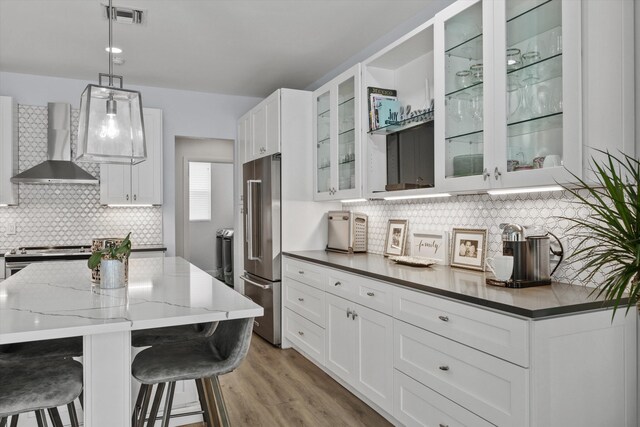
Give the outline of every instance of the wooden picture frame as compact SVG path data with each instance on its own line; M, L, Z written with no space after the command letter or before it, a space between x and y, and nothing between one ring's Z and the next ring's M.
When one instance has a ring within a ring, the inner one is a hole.
M424 258L435 260L437 264L444 265L449 265L449 258L450 254L449 249L449 235L448 231L441 231L425 230L423 231L417 231L412 233L411 246L411 256L415 257Z
M404 256L407 235L408 220L391 219L388 223L384 249L384 256L394 255L397 256Z
M484 271L485 265L487 242L487 229L476 229L456 228L452 228L451 253L451 266Z

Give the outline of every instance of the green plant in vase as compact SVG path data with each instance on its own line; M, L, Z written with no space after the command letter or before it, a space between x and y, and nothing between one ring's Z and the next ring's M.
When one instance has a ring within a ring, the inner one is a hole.
M88 268L93 269L99 265L102 259L113 260L118 260L122 262L131 254L131 248L130 233L128 233L124 240L119 244L108 245L104 248L98 251L93 252L88 261Z
M592 280L597 272L604 273L604 279L593 291L613 303L614 313L619 307L625 292L628 294L627 311L640 301L640 195L637 190L640 179L640 161L623 153L618 157L606 151L597 150L607 157L601 161L592 160L596 180L595 184L589 184L574 175L578 186L562 186L577 199L579 204L589 209L590 213L586 218L563 218L573 223L569 229L570 236L578 239L576 250L567 259L577 262L583 262L589 271L586 280Z

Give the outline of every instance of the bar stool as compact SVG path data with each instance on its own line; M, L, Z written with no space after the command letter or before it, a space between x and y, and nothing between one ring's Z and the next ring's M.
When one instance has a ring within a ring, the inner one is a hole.
M25 360L37 358L64 358L81 357L83 352L83 337L70 337L72 338L53 339L0 345L0 360L4 359L17 360Z
M149 329L132 331L131 335L132 347L143 347L184 341L209 337L213 334L219 322L209 322L207 323L180 325L161 328L153 328Z
M133 413L132 426L143 427L154 384L158 384L148 420L148 426L153 426L156 420L165 386L167 386L167 393L162 421L162 427L168 426L171 415L171 408L176 381L185 380L195 380L203 416L207 426L212 427L214 418L224 426L229 426L229 419L217 376L228 373L238 367L247 354L250 344L253 322L253 318L228 320L220 322L215 332L209 337L203 339L171 344L158 345L142 351L135 358L132 364L132 374L142 384Z
M27 361L0 361L0 427L4 427L11 416L11 427L16 425L20 413L35 411L38 427L46 426L44 410L47 409L54 427L59 427L63 426L57 407L67 405L71 424L74 427L79 426L73 402L81 393L83 384L82 366L79 362L69 359L55 359L46 358Z

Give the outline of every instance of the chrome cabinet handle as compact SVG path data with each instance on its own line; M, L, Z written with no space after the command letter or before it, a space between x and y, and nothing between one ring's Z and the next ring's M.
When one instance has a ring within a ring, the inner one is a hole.
M355 320L358 315L357 314L354 310L352 313L352 320Z
M305 299L300 297L299 296L298 301L303 302L304 300Z
M445 365L441 365L440 367L439 365L439 369L443 371L447 371L449 370L449 366Z
M367 295L371 297L373 297L375 294L372 292L367 292Z
M346 314L348 319L352 314L352 313L351 309L348 308Z
M336 286L341 286L342 285L341 282L337 281L339 282L335 282L334 285L334 286L338 287Z
M437 317L439 318L439 319L444 322L448 322L449 320L448 316L441 315Z
M300 331L298 331L298 334L301 336L305 335L304 334L304 332Z
M485 181L490 177L490 173L488 171L486 167L483 172L483 180Z
M303 270L299 270L298 273L302 275L305 273Z
M137 201L137 196L138 195L134 194L133 199L135 201Z
M439 423L439 427L449 427L448 424L445 424Z
M129 201L129 194L126 195L126 200Z
M499 167L495 167L494 174L495 179L498 180L501 175L501 173L498 168Z

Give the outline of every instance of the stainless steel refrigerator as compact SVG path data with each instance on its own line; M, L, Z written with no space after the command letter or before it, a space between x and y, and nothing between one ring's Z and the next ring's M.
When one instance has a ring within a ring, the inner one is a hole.
M255 319L253 328L256 333L275 345L281 345L281 180L281 155L277 154L243 164L244 206L244 224L245 228L244 255L244 274L241 278L244 282L245 295L264 308L264 316Z

